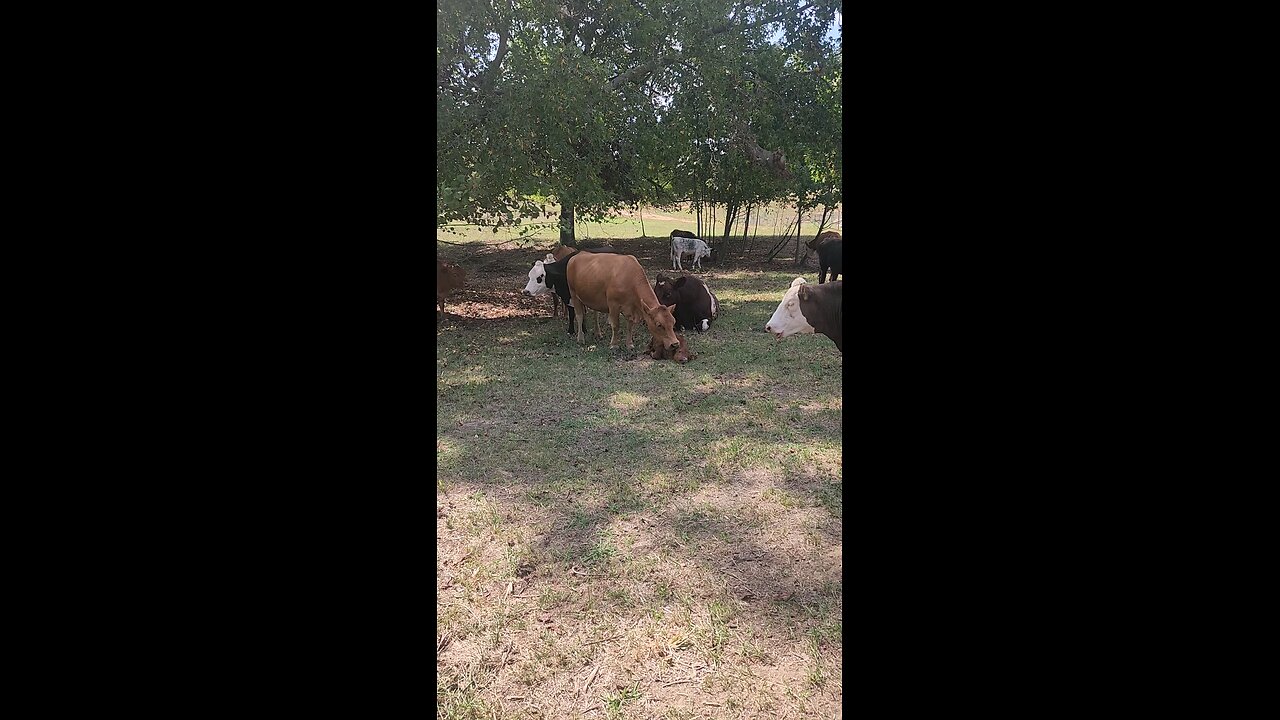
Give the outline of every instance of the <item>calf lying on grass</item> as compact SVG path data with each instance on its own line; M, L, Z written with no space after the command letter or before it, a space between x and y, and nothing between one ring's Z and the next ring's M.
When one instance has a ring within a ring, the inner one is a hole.
M679 342L679 348L674 351L666 347L656 338L651 338L648 350L650 357L656 360L671 359L680 364L686 363L692 359L696 359L697 355L689 347L685 337L677 332L676 337Z

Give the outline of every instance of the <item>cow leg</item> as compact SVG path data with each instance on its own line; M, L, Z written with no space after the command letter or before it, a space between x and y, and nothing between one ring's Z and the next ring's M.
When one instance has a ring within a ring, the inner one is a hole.
M601 325L601 320L602 314L596 311L595 316L595 335L597 339L603 339L603 333Z
M583 326L585 309L582 306L582 302L575 296L571 298L572 305L578 310L575 315L575 324L578 344L585 344L585 339L584 330Z
M630 350L634 349L633 334L637 320L634 318L628 318L627 327L627 348Z
M553 292L552 294L553 302L553 318L559 317L560 304L560 300L558 295Z
M608 315L608 321L611 328L611 333L610 350L617 349L618 333L619 313L616 307L611 306Z
M566 315L568 319L568 325L567 334L572 335L574 334L575 315L575 311L571 304L566 303Z
M819 284L824 284L826 279L827 268L820 264Z

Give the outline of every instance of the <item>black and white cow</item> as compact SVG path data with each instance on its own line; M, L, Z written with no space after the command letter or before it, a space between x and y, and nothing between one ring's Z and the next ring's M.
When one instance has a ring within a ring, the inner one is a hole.
M808 284L803 277L797 277L792 282L779 305L764 328L779 340L795 334L818 333L827 335L842 353L842 281L831 281L817 286Z
M575 310L571 303L571 296L566 273L568 260L574 256L570 255L559 261L536 260L528 275L528 283L521 293L528 296L535 296L548 292L554 292L564 303L567 310L568 326L567 332L572 336L575 332ZM603 337L599 314L596 315L596 337Z

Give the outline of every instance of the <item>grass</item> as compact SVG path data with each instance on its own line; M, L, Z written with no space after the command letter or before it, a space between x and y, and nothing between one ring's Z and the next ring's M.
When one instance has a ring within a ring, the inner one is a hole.
M672 208L645 208L599 222L576 222L575 233L579 240L608 241L641 237L669 237L672 229L697 230L696 215L686 204ZM521 226L499 228L495 234L493 228L464 224L451 224L438 231L438 238L453 242L478 242L511 241L520 237ZM753 209L751 231L757 235L781 235L796 218L796 207L766 206L760 214ZM559 206L548 204L547 208L552 216L525 223L531 231L527 237L544 240L555 240L559 238L558 219ZM801 234L810 238L817 233L822 214L822 209L808 211L802 219ZM827 220L826 229L841 230L839 208ZM714 237L723 237L723 207L719 207ZM741 238L743 217L740 211L733 233ZM704 234L711 234L711 229L704 218Z
M564 318L550 319L549 303L517 295L536 251L475 244L442 246L441 256L468 266L468 285L437 329L437 621L438 625L437 718L580 717L667 717L832 717L841 705L842 356L824 336L798 336L777 342L762 329L792 277L812 272L740 257L700 274L721 300L721 316L706 334L686 334L699 357L685 366L643 356L648 331L636 330L637 352L610 352L607 344L581 346L564 333ZM650 278L667 267L662 241L617 239L615 247L639 256Z

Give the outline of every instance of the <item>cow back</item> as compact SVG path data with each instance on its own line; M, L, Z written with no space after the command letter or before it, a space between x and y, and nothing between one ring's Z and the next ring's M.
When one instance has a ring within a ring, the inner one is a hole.
M813 249L818 248L829 241L841 239L841 233L834 231L824 231L815 238L806 243L806 247Z
M835 268L838 273L842 266L842 240L837 238L826 242L818 247L818 254L820 266L826 268Z
M615 248L610 245L607 245L596 248L575 248L561 244L554 247L551 254L555 257L556 261L561 261L574 254L579 252L600 253L616 253Z
M630 255L594 253L576 253L565 263L567 280L572 292L583 300L591 309L603 312L608 312L608 296L623 298L628 317L639 311L641 305L650 306L658 304L657 298L647 281L646 274L637 259Z

